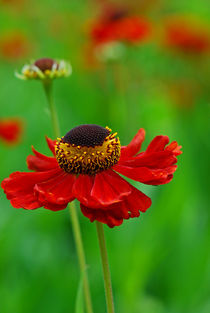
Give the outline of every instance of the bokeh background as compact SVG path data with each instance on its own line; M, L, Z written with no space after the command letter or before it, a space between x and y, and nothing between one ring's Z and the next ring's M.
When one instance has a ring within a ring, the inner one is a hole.
M63 135L78 124L93 123L110 127L119 134L122 144L127 144L141 126L147 130L144 149L153 137L160 134L167 135L183 146L183 152L178 161L178 169L171 184L160 186L145 186L139 183L134 184L152 198L152 207L138 219L130 219L114 229L105 227L117 313L210 313L210 215L208 206L209 180L208 166L209 158L210 49L209 45L210 7L207 0L150 0L128 1L117 1L120 5L125 4L133 14L146 18L152 28L147 40L134 44L123 44L122 55L114 60L98 60L90 48L90 27L92 21L100 17L104 1L84 0L61 1L37 0L0 0L0 118L18 117L23 120L24 131L19 143L11 146L0 140L0 179L7 177L12 171L27 171L26 160L32 144L40 151L49 154L44 136L53 136L46 99L39 81L22 81L15 78L14 71L19 69L29 60L43 57L62 58L70 61L73 69L72 77L55 81L53 90ZM33 211L15 210L0 190L0 313L75 312L75 302L80 278L68 210L54 213L41 208ZM80 213L80 219L86 252L94 312L106 312L100 259L95 227ZM178 27L180 36L184 35L183 19L195 36L185 48L173 42L173 36L167 40L169 23L174 22ZM200 49L200 37L207 41L204 49Z

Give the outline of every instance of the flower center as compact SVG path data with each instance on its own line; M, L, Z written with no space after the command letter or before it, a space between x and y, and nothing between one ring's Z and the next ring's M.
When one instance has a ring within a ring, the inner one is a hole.
M49 58L40 58L42 59L38 59L34 64L36 66L43 72L45 72L47 70L51 70L54 64L57 64L53 59Z
M59 165L63 170L69 173L76 174L81 174L94 175L99 172L103 171L118 163L120 156L121 147L120 143L119 138L116 137L117 133L110 134L111 131L108 127L104 128L100 126L96 125L88 124L90 125L82 125L74 128L70 131L63 137L58 139L55 146L56 158Z
M111 21L112 22L117 21L127 16L128 14L127 10L122 8L123 9L117 9L112 11L114 12L111 12L108 18L110 22Z

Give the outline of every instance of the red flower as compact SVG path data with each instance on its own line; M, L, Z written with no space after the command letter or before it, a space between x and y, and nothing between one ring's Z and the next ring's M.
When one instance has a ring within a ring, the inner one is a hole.
M140 212L145 212L151 205L151 199L134 187L120 176L116 172L135 180L146 184L157 185L168 183L172 178L176 169L177 155L181 154L180 147L175 141L168 145L170 139L166 136L159 136L155 137L144 152L139 153L145 134L141 128L128 146L121 146L116 134L111 134L109 128L105 128L95 125L82 125L73 129L56 142L47 139L48 146L55 156L51 157L43 155L32 148L34 155L29 155L27 159L28 168L35 172L16 172L11 174L9 178L4 179L1 185L13 207L31 210L41 207L54 211L62 210L72 201L76 198L80 202L81 212L92 221L97 220L112 227L122 224L123 220L139 216Z
M193 22L184 19L178 18L176 19L172 19L167 23L165 31L166 31L166 38L165 40L167 45L185 53L189 53L200 54L210 51L210 32L209 32Z
M31 48L31 46L28 41L24 34L18 31L16 31L4 35L0 40L0 53L5 59L10 60L17 60L23 58L27 56Z
M0 138L4 141L9 144L14 144L18 143L22 134L23 126L23 125L22 121L16 118L12 118L8 119L0 119Z
M97 21L93 24L90 33L92 39L94 44L102 44L115 41L120 41L130 43L137 43L141 42L149 36L151 31L151 26L149 22L145 18L136 16L130 16L126 9L118 9L108 8L105 12L104 16L103 16Z
M22 3L25 1L23 0L2 0L0 1L6 4L17 5L23 4Z

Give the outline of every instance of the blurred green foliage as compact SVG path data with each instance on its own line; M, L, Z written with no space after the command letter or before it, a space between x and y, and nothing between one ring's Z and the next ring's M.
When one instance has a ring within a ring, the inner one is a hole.
M117 64L108 64L98 69L85 65L85 45L87 41L87 21L96 15L95 2L79 0L57 2L45 1L19 1L0 1L0 35L13 30L23 32L30 44L30 54L23 58L11 60L1 56L0 63L0 117L18 116L24 119L25 131L20 145L9 147L0 142L0 176L1 180L14 171L27 169L25 160L32 144L41 152L48 153L44 136L53 136L45 97L40 83L36 81L24 82L14 78L14 70L22 67L27 58L51 57L69 59L73 68L73 74L69 79L57 80L54 84L54 94L63 135L78 124L94 123L104 126L109 125L114 131L118 131L122 144L127 144L140 127L145 127L147 134L143 149L155 135L165 134L183 146L183 154L179 158L177 171L172 182L164 186L145 186L139 183L134 184L153 199L152 207L138 219L132 219L113 229L106 228L106 233L116 307L116 312L125 313L210 313L210 215L208 206L209 180L208 166L209 160L209 122L208 117L210 98L210 67L209 56L190 58L164 48L155 40L136 47L127 47L125 59ZM54 213L43 209L29 211L12 209L1 189L0 194L0 313L41 313L74 312L78 286L80 278L71 227L67 210ZM94 311L102 313L106 311L99 251L94 225L80 213L80 218L88 265L88 270L94 307ZM146 14L157 26L164 17L170 14L189 14L205 20L210 19L210 8L207 1L198 1L176 0L168 2L159 0ZM180 86L187 90L187 99L180 97Z

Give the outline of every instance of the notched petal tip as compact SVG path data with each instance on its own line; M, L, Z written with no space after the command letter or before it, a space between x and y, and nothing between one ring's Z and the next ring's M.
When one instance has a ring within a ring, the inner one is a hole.
M145 130L142 128L141 128L134 137L131 141L127 146L123 146L121 149L121 156L120 160L123 161L121 160L127 159L134 156L140 151L141 147L142 144L145 138Z
M145 152L148 153L160 151L164 150L165 146L169 143L169 137L167 136L159 135L155 137L148 146Z
M177 168L176 164L177 162L177 156L182 153L181 148L175 140L168 145L169 141L169 136L156 136L151 142L146 150L135 156L124 159L120 159L117 165L115 165L112 169L127 177L140 182L151 185L158 185L165 184L171 181L173 174Z
M177 156L183 153L183 151L181 151L182 147L181 145L177 145L179 144L175 141L172 142L167 146L165 150L173 152L174 155Z
M107 225L111 228L121 225L125 219L134 218L140 216L140 212L145 212L151 205L151 199L141 192L134 187L130 185L132 189L132 191L130 195L120 202L110 205L99 208L91 208L80 203L81 210L84 215L89 218L91 222L96 220Z

